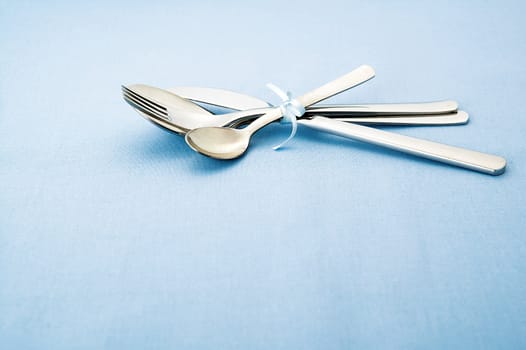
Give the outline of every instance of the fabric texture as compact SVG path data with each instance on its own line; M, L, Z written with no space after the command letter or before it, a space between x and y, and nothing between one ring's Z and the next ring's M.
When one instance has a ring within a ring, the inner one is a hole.
M340 1L265 2L97 1L83 2L59 1L0 1L0 348L5 349L304 349L513 349L526 348L526 211L525 207L526 163L524 100L526 83L524 1ZM386 130L504 156L509 161L506 173L496 178L298 127L297 136L276 153L270 148L287 137L291 126L274 124L256 133L246 156L234 161L217 161L197 154L185 146L184 139L155 127L136 114L121 98L120 84L143 83L161 87L196 86L224 88L257 96L276 104L280 101L264 86L269 80L300 95L365 63L378 73L374 79L327 101L333 103L414 102L453 99L471 116L469 125L449 127L391 127Z

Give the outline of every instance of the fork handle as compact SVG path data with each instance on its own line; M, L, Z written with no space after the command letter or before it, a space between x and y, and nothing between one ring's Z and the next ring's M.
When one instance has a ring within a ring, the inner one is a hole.
M376 145L440 162L492 175L499 175L505 172L506 160L502 157L430 141L389 132L359 125L332 120L325 117L316 116L311 119L299 119L298 123L318 130Z

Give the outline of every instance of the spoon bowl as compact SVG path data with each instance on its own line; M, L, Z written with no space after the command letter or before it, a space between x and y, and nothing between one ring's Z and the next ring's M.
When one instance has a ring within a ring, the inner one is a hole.
M197 128L192 132L186 134L185 139L188 145L194 150L204 155L218 159L230 159L238 157L244 153L248 147L249 141L242 129L238 129L218 127Z

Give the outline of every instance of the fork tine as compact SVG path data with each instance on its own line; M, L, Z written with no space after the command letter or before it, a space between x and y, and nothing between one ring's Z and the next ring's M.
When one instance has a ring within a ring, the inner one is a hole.
M138 112L139 112L146 116L152 120L162 122L160 121L169 123L171 122L164 117L163 117L157 114L155 114L148 110L143 108L144 107L135 104L126 98L125 100L132 108Z
M128 86L121 85L121 89L140 98L162 110L166 110L166 107L146 97L145 97L131 88L127 87Z
M145 105L132 96L123 93L123 97L126 102L134 108L138 109L143 112L151 116L156 118L165 120L169 120L168 116L160 113L146 105Z
M143 105L138 105L134 102L129 99L125 95L124 99L127 103L146 119L151 122L160 127L164 129L177 134L182 135L186 134L190 130L175 125L169 120L161 116L157 115L153 113L149 110L143 109Z
M153 107L135 95L129 93L123 90L122 92L124 96L133 101L137 104L139 104L144 107L158 114L161 114L165 116L167 115L167 113L163 111L159 111L159 110Z
M143 106L139 105L135 102L130 99L126 96L123 96L123 98L127 104L131 106L132 108L140 110L142 112L146 113L150 116L153 116L153 112L144 108Z
M123 93L125 93L125 92L129 95L133 96L137 99L141 101L145 104L156 110L161 113L167 115L167 108L149 99L134 91L130 89L125 86L121 86Z
M122 91L123 95L125 95L137 103L153 111L166 117L167 116L167 112L165 108L163 107L158 107L158 105L153 103L148 99L134 92L129 90L123 89Z
M148 112L148 113L157 117L161 117L165 119L167 118L167 116L158 112L147 105L146 105L140 101L138 101L135 97L128 95L123 95L123 98L129 103L134 105L131 107L139 107L144 110Z
M141 111L157 118L161 116L160 115L154 111L132 99L131 97L124 95L123 97L124 99L132 108L141 110Z

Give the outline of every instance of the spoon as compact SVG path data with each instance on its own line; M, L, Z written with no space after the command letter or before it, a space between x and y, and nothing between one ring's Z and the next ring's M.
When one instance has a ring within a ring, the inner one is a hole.
M198 152L211 157L219 159L233 159L238 157L245 153L248 147L250 140L254 133L263 127L282 117L282 111L280 106L272 109L254 121L243 129L235 129L224 127L203 127L192 130L185 135L185 139L188 145L193 149ZM296 101L300 104L305 107L309 106L360 84L374 77L374 71L371 66L363 65L345 75L297 98Z

